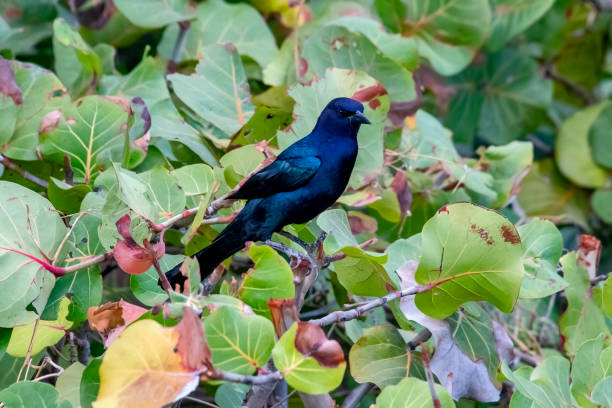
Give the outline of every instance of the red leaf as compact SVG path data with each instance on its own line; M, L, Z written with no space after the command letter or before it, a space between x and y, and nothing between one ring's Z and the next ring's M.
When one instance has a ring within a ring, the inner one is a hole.
M12 98L15 105L22 105L22 93L15 81L15 75L10 63L11 62L1 57L0 58L0 91L4 96Z
M412 193L408 185L406 177L404 172L398 171L395 176L391 184L391 188L395 191L399 204L402 217L406 216L410 210L412 202Z
M201 320L192 308L188 307L183 307L183 315L181 320L175 328L179 335L177 346L178 353L181 357L181 364L187 369L193 371L199 370L204 367L213 370L212 363L212 354L206 342L204 330Z

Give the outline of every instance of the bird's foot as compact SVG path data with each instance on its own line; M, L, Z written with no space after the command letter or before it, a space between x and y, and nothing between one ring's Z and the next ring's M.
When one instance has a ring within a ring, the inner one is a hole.
M167 278L171 286L172 290L176 290L178 284L178 289L181 293L184 289L184 285L187 279L180 270L182 263L180 263L169 271L165 273L166 278ZM159 278L157 284L162 287L161 281Z

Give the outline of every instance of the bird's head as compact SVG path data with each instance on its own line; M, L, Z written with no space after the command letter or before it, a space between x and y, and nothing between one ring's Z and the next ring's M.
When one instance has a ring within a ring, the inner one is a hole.
M342 97L331 100L324 109L319 118L317 127L322 126L328 131L336 133L337 132L348 131L355 134L355 135L361 124L369 124L371 123L363 113L364 109L362 103L350 98Z

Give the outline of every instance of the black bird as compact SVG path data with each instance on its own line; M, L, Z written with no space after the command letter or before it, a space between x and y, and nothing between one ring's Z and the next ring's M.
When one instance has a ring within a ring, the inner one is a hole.
M199 264L202 278L207 277L218 264L243 248L246 241L268 241L274 232L279 232L285 225L304 223L314 218L334 203L345 190L355 163L358 150L357 134L361 124L371 123L363 113L363 104L350 98L336 98L329 102L320 115L314 128L310 134L291 145L278 156L275 161L250 177L241 188L231 195L228 199L248 199L246 205L236 217L213 241L210 245L196 254ZM179 270L180 264L165 274L174 288L176 283L183 285L185 279Z

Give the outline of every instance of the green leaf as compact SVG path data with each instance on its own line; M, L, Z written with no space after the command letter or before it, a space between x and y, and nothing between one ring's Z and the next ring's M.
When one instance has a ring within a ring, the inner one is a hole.
M185 0L118 0L114 3L121 13L126 17L134 24L140 27L151 28L159 28L175 22L192 19L195 13L190 8L189 2Z
M157 167L147 172L138 174L121 168L114 163L115 172L117 176L119 191L119 196L124 203L137 214L156 223L164 221L181 212L185 207L186 201L185 194L180 188L175 177L172 176L165 168Z
M599 165L593 160L591 147L589 145L589 132L593 124L608 105L608 102L602 102L579 111L561 124L556 141L555 156L557 164L562 174L573 182L583 187L596 188L604 186L609 177L609 172L604 168Z
M51 385L43 382L23 381L14 384L0 392L0 401L4 402L6 408L29 408L33 407L46 408L71 408L72 406L69 401L64 401L58 390Z
M389 287L393 287L393 282L382 265L387 261L386 255L370 254L355 246L341 248L341 252L347 255L344 259L334 262L334 269L340 282L347 290L355 295L362 296L373 296L382 297L389 293Z
M222 130L229 136L237 132L250 118L255 110L250 101L250 93L243 66L235 47L230 44L225 46L215 44L206 46L201 49L202 57L196 68L196 72L191 75L173 74L168 76L178 97L201 117L210 122Z
M424 285L443 282L436 287L426 292L417 294L415 298L416 305L423 313L438 319L445 318L451 314L462 304L469 301L487 300L501 310L507 312L511 311L518 296L522 277L522 267L520 259L522 251L520 238L513 225L506 219L493 211L467 203L445 205L425 225L421 234L423 253L415 277L417 282Z
M553 4L555 0L492 0L492 7L493 11L491 32L489 38L487 46L492 52L498 50L509 40L525 30L547 12Z
M245 384L229 383L223 383L215 392L214 399L216 404L221 408L241 408L247 393L251 387Z
M211 167L201 163L199 164L187 165L172 171L171 175L175 177L183 193L187 196L205 194L210 194L214 184L214 175Z
M512 372L506 363L502 363L502 372L509 380L513 382L519 392L530 398L538 407L547 408L573 407L572 403L569 384L569 369L570 365L568 360L559 356L550 356L543 361L532 371L529 380Z
M296 338L298 323L294 323L282 336L278 341L272 350L272 354L276 368L281 372L289 385L297 390L311 394L320 394L329 392L339 386L342 380L347 363L343 361L334 367L327 367L322 365L313 357L306 356L296 349Z
M71 165L74 171L75 179L89 183L96 175L100 168L99 157L104 154L116 159L121 157L126 124L128 117L127 113L120 105L102 97L93 95L82 98L77 103L67 107L62 111L62 115L56 128L42 134L40 148L44 155L57 163L63 164L65 155L69 156Z
M602 309L608 316L612 318L612 276L608 276L608 277L604 283L602 291Z
M382 389L386 386L396 384L403 378L407 376L408 362L408 355L404 340L395 327L388 323L387 323L365 329L362 336L351 348L349 355L349 363L351 374L358 383L372 382Z
M499 53L488 55L484 64L477 64L450 80L460 89L451 102L445 125L455 132L458 140L471 145L475 131L487 141L494 144L507 143L534 129L544 110L552 101L553 82L542 78L536 61L521 53L505 48ZM468 109L467 120L463 108Z
M359 33L354 33L343 27L333 26L327 26L317 31L304 42L303 49L303 56L309 64L309 68L319 77L325 76L328 67L364 71L382 84L389 94L392 101L396 102L409 101L415 98L414 84L411 73L399 63L380 52L368 37Z
M14 105L9 98L4 98L3 106L9 105L8 112L3 113L10 116L2 121L2 130L0 130L0 152L10 158L22 160L37 160L36 149L38 142L38 135L41 122L46 115L69 104L69 97L65 94L63 85L53 73L33 65L13 61L11 65L15 75L15 81L22 93L22 105Z
M537 298L549 296L565 288L568 284L557 272L557 266L563 250L563 240L561 234L554 224L546 220L535 219L517 228L523 244L522 262L525 272L521 286L520 298Z
M381 85L367 74L359 71L332 68L325 71L322 78L307 85L297 84L289 89L288 93L296 102L293 113L296 118L288 130L276 133L280 148L286 148L292 143L307 135L312 131L321 112L329 101L337 97L356 97L363 94L364 113L373 124L362 126L358 134L358 141L359 149L355 165L348 185L356 189L363 185L367 176L381 171L383 163L383 133L390 104L388 95L382 93Z
M603 407L608 408L612 408L612 376L607 376L609 377L603 379L596 384L591 395L591 400L595 403Z
M61 19L56 19L53 24L54 35L53 36L53 47L55 59L55 71L62 82L74 96L81 96L89 89L95 88L96 83L103 73L102 63L98 55L67 22Z
M475 362L482 361L486 367L490 380L495 381L497 371L499 364L499 360L497 351L495 338L490 317L482 307L476 303L466 303L460 310L456 312L447 319L453 337L453 341L461 350L465 355Z
M396 385L385 387L378 396L374 408L429 408L434 406L430 390L427 382L413 377L405 378ZM448 408L455 407L454 402L446 390L436 383L435 388L442 408Z
M197 10L197 19L191 22L186 41L185 48L179 61L200 59L201 55L200 48L213 44L219 44L232 43L241 55L247 55L254 59L260 66L264 67L271 62L277 53L277 48L273 36L261 15L252 7L247 4L228 4L221 0L214 0L199 4ZM166 59L170 59L179 31L178 24L169 26L165 31L159 47L160 52Z
M159 302L165 301L168 297L161 287L157 284L159 276L153 266L144 273L130 276L130 289L139 301L148 306L152 306ZM183 261L184 257L183 255L164 255L159 261L160 267L163 272L168 271Z
M589 144L593 155L593 159L597 164L608 168L612 168L612 137L609 131L612 126L612 104L607 104L604 109L600 112L599 116L593 121L589 131Z
M386 28L393 32L400 32L404 23L404 20L406 16L406 8L401 0L375 0L374 4L376 11Z
M247 375L252 374L256 369L265 365L269 359L274 343L274 328L272 323L264 317L253 315L249 315L232 307L222 306L217 309L209 316L205 320L206 339L212 353L214 368Z
M0 225L4 226L0 234L0 294L0 327L11 327L32 322L37 315L27 307L38 298L43 307L49 293L41 292L45 286L45 281L53 283L54 279L50 272L40 269L40 265L32 262L29 258L13 251L17 250L30 255L52 259L67 230L59 215L48 200L38 194L19 185L0 180Z
M81 406L80 401L81 378L86 367L79 362L75 362L65 369L63 373L58 378L56 384L56 388L63 400L69 402L73 408L77 408Z
M605 222L612 225L612 206L609 205L612 201L612 190L597 189L592 195L591 198L591 204L594 212Z
M351 231L346 212L341 209L330 209L320 214L317 218L317 225L328 234L324 242L324 250L328 253L335 253L348 246L357 246L358 244Z
M568 304L567 309L561 318L559 324L560 333L567 339L564 344L566 352L570 355L574 355L578 349L585 341L598 337L600 333L609 334L610 332L606 324L604 314L592 299L590 279L586 270L582 267L577 265L577 256L576 252L571 252L561 257L561 263L563 270L565 279L569 285L565 290Z
M253 308L254 312L262 316L270 317L270 312L267 303L270 299L276 299L293 298L295 295L295 290L293 282L293 274L290 267L284 259L271 248L266 246L251 245L249 249L249 256L255 264L254 268L248 271L240 287L240 299Z
M522 182L518 198L519 204L528 216L554 216L557 222L573 222L586 228L587 224L586 216L588 203L586 195L583 190L568 182L556 169L552 159L543 159L534 162L531 169Z
M48 346L55 344L66 335L66 330L70 328L73 323L67 320L68 308L70 300L64 297L60 304L58 315L56 320L52 321L46 320L41 320L37 323L33 322L26 325L21 325L14 328L6 351L10 355L17 357L25 357L28 353L31 342L31 353L36 354Z
M409 2L406 6L406 17L403 35L407 36L418 35L424 33L437 37L438 41L456 45L479 45L484 41L488 33L491 15L489 6L487 1L479 0L442 0L433 2Z
M102 358L93 358L89 363L83 372L81 379L80 394L80 402L82 407L87 408L92 406L92 404L97 398L100 385L100 377L99 370L102 363Z
M597 407L588 399L592 394L594 388L599 381L612 373L612 348L608 348L608 352L602 352L604 345L604 335L602 334L597 337L586 341L580 345L572 362L571 373L572 382L571 389L572 394L581 407Z
M515 141L506 145L500 146L490 146L483 152L482 159L487 164L488 168L486 172L492 176L493 180L490 188L498 194L494 201L486 201L482 203L491 208L498 208L504 206L513 194L513 190L518 186L533 162L533 145L529 142L523 142Z
M79 211L81 202L87 193L91 192L91 187L85 184L80 184L72 186L51 176L47 193L49 199L53 204L55 208L66 214L73 214Z

